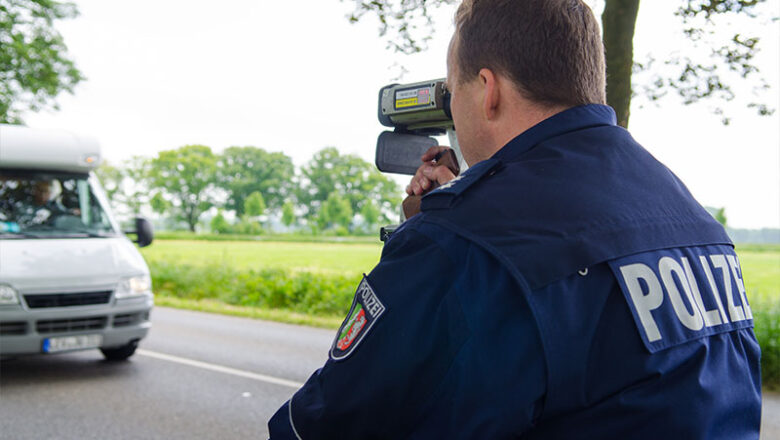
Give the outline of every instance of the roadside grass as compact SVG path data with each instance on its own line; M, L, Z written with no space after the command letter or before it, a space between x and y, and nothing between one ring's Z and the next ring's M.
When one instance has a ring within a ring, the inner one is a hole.
M380 242L347 244L342 243L294 242L237 241L160 240L156 240L152 246L140 250L149 264L177 262L181 264L205 267L222 267L234 269L259 269L272 268L295 272L337 273L344 274L359 274L370 271L380 259L382 246Z
M162 295L155 298L155 305L191 310L234 316L267 320L336 330L344 319L344 315L320 316L298 313L282 309L269 309L254 307L230 305L215 299L188 299Z
M352 243L367 244L380 244L378 229L376 233L367 235L352 235L348 236L301 234L273 234L267 233L260 235L230 234L200 233L194 233L187 231L164 231L155 233L155 240L184 240L207 241L219 241L282 242L321 243L339 243L348 244Z
M381 243L242 241L179 240L156 240L152 247L141 249L153 275L157 304L167 306L330 328L337 328L350 307L353 295L363 273L367 273L378 263L381 252ZM754 316L755 333L762 350L762 380L767 389L780 390L780 245L737 245L737 251L741 264L746 289Z
M754 330L762 350L762 378L764 386L770 389L776 390L780 389L780 245L738 245L737 249L749 302L754 315Z
M780 390L780 302L775 298L770 301L765 300L753 301L751 307L754 317L754 330L762 351L761 355L762 383L764 387L773 390Z

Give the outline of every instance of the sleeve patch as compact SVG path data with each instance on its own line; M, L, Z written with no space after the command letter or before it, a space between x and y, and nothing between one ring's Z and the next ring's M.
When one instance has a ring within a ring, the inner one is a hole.
M707 246L702 247L667 249L628 256L609 262L633 316L636 326L647 349L652 353L702 337L753 326L753 315L747 299L739 262L732 248L725 246Z
M385 311L385 307L381 302L368 282L365 274L358 287L351 307L347 317L338 330L330 351L330 356L333 361L343 360L349 356L366 336L377 321Z

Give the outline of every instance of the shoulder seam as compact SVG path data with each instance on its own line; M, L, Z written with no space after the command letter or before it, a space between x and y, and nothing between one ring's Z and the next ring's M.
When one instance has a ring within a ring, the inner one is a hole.
M419 230L416 226L416 224L410 224L403 230L413 232L419 236L424 237L428 241L434 245L445 257L454 268L455 263L453 259L446 253L439 243L434 240L428 235ZM413 219L417 222L424 222L424 220L418 219ZM404 231L398 231L402 233Z
M529 306L531 313L533 317L545 358L545 370L547 379L545 395L551 388L552 377L549 366L549 349L546 342L545 334L542 330L537 312L537 308L534 302L531 294L532 290L522 274L511 263L505 255L500 252L488 243L468 231L453 224L439 217L430 217L418 220L423 223L429 223L444 228L481 248L497 259L500 263L515 280L518 284L521 290L525 292L524 297ZM546 399L543 405L542 414L544 414L544 407L546 407Z

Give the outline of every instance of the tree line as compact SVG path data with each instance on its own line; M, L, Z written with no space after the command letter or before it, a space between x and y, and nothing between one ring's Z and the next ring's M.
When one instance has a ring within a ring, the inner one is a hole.
M374 231L379 223L392 222L401 200L401 190L395 182L377 170L374 165L354 155L342 154L334 147L327 147L320 150L304 165L296 169L291 158L280 152L270 152L254 146L230 147L218 154L206 145L188 145L160 152L156 157L136 156L119 164L104 164L96 171L116 212L137 215L149 209L194 232L205 213L217 209L210 222L211 231L220 233L258 234L262 232L262 225L272 219L291 229L304 230L315 233L329 231L339 234Z

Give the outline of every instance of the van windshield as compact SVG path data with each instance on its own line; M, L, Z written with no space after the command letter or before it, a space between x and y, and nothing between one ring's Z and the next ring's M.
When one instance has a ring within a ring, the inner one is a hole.
M112 236L116 234L108 215L95 195L89 183L89 175L83 174L46 173L34 171L0 170L0 238L47 238Z

